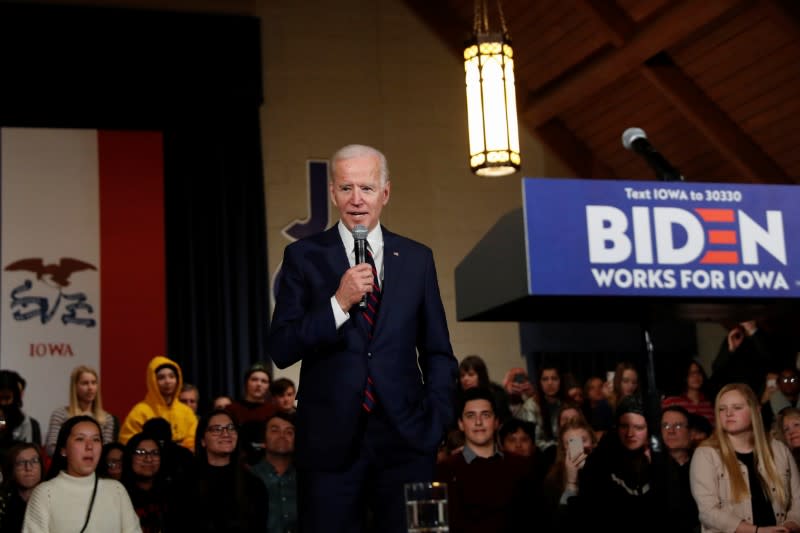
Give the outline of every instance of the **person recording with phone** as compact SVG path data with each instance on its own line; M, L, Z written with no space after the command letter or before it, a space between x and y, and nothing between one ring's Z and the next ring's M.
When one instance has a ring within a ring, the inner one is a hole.
M510 369L506 374L503 381L503 386L508 396L508 403L510 411L512 417L535 424L541 424L541 414L537 405L534 399L535 393L533 385L530 381L527 374L524 369L516 367Z
M570 499L579 495L578 474L586 464L586 460L598 443L593 428L582 418L571 418L560 427L556 457L541 486L541 494L535 500L541 505L541 512L536 515L543 517L540 528L545 532L573 531L575 517L570 511Z

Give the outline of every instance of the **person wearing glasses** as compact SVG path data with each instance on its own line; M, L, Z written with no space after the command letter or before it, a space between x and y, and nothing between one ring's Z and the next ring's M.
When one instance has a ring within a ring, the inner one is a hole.
M161 471L161 462L162 458L161 447L155 438L143 432L135 435L126 443L123 459L123 470L122 481L131 499L135 511L139 519L143 533L158 533L164 530L164 524L167 506L167 498L166 489Z
M703 533L727 532L746 533L783 533L800 531L800 479L797 467L787 447L765 431L759 411L759 401L751 388L743 383L731 383L722 388L716 398L717 419L713 436L702 443L695 451L691 461L690 474L691 490L698 507Z
M789 407L782 410L779 414L773 428L773 434L790 449L796 464L800 465L800 409L793 407Z
M121 482L123 469L122 462L125 446L118 442L111 442L103 446L100 461L97 468L97 474L102 478L111 478Z
M33 490L43 480L43 471L42 456L38 445L31 443L21 443L12 447L8 452L2 469L3 481L0 487L0 530L4 533L17 533L21 531L24 516L28 501Z
M693 448L691 439L690 414L684 407L674 405L662 409L660 428L660 433L664 451L653 461L655 474L654 487L658 495L656 499L661 510L660 517L661 531L677 531L690 533L699 530L698 510L690 490L689 471Z
M800 375L795 367L787 367L780 372L776 379L776 388L770 396L768 401L761 406L761 414L765 428L769 429L781 411L789 407L800 407Z
M262 533L267 530L268 496L265 485L246 468L240 456L238 425L229 411L216 409L199 419L196 436L195 469L169 490L175 499L169 506L166 531L183 531L195 533Z
M159 417L148 420L143 426L142 432L157 441L160 449L160 462L159 479L169 488L175 481L183 478L194 466L194 450L189 450L173 441L170 424L167 420Z

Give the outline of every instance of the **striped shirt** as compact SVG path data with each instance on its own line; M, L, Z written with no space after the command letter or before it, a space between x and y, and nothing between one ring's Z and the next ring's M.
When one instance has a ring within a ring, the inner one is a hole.
M701 393L699 402L695 403L685 395L665 397L662 401L662 409L667 407L676 405L684 408L690 413L699 415L705 417L714 428L715 424L715 414L713 406Z
M48 434L45 440L45 449L48 455L53 456L59 431L64 422L70 418L68 411L68 407L61 407L53 411L50 418ZM102 435L102 440L104 445L114 441L115 436L114 431L115 427L114 420L111 414L106 413L106 421L101 425ZM94 417L91 411L79 414Z

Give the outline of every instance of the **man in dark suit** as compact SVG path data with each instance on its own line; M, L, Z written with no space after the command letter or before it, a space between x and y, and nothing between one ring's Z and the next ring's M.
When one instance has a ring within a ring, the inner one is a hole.
M453 355L431 249L393 233L380 225L380 212L389 201L390 185L385 157L372 147L352 145L340 149L332 158L329 188L333 204L340 210L340 221L327 231L293 243L286 247L268 344L271 357L280 369L302 360L297 401L296 461L298 469L299 513L302 532L348 533L364 531L367 515L372 529L382 532L406 532L403 483L432 480L434 473L436 449L452 419L457 362ZM366 226L369 253L375 264L355 264L353 229L357 225ZM370 306L363 312L358 305L367 296Z

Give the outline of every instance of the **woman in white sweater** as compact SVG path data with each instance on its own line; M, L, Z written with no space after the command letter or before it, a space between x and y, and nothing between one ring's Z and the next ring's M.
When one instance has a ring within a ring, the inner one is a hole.
M751 387L741 383L734 383L723 386L716 398L716 425L713 436L705 441L695 450L690 467L691 490L698 507L703 533L731 532L740 533L794 533L800 531L800 480L797 467L787 447L765 433L760 414L760 405Z
M102 449L101 429L97 421L89 416L77 416L67 420L62 426L57 439L56 450L47 480L35 488L28 503L23 526L23 533L126 533L141 532L139 523L126 490L119 482L109 479L99 479L95 473Z

